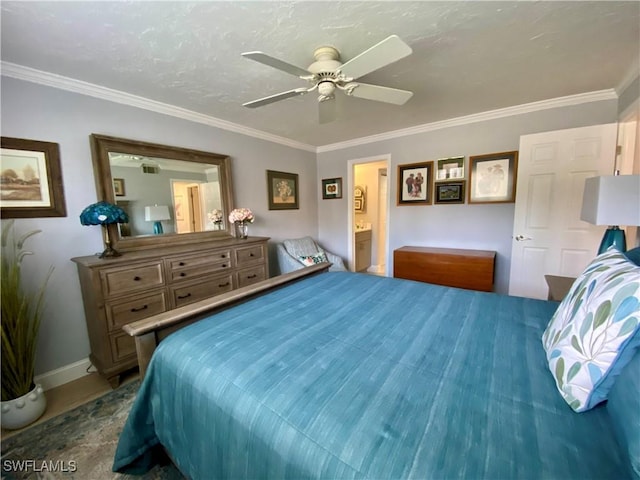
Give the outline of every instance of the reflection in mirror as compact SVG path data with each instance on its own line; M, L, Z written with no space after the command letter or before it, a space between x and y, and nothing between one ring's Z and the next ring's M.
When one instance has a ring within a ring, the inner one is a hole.
M232 187L229 158L223 155L93 134L91 138L95 173L99 199L117 204L128 212L130 223L112 227L119 249L133 250L161 244L189 243L211 238L232 236L232 229L228 222L228 214L232 208Z
M213 165L141 156L118 152L109 152L109 163L114 182L114 192L116 203L129 213L130 223L120 227L121 236L137 236L164 233L193 233L224 228L225 218L216 224L213 219L215 210L222 211L222 203L219 168Z

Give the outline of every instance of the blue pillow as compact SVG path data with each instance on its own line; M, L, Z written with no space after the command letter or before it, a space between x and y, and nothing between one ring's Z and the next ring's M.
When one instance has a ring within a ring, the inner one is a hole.
M640 266L640 247L636 247L636 248L629 250L623 254L630 260L630 261L639 266Z
M622 371L616 380L610 392L606 407L608 411L615 434L623 452L623 456L627 461L632 478L640 479L640 353L637 353Z

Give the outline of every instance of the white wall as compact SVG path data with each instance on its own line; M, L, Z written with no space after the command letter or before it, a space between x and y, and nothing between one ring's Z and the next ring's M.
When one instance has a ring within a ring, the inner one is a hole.
M171 145L231 155L236 206L250 207L256 215L256 221L250 228L250 234L270 237L275 241L294 236L311 235L316 237L318 230L317 207L317 178L315 154L172 117L140 109L14 79L2 76L1 91L1 112L2 136L59 143L67 214L65 218L16 219L16 227L20 232L38 228L43 232L30 239L30 247L36 253L24 262L25 277L29 283L38 284L50 264L56 268L48 288L36 367L37 375L85 359L90 352L79 283L75 265L69 258L93 254L103 249L100 227L82 227L78 217L84 207L97 201L88 135L96 133ZM298 173L300 187L299 210L269 211L267 205L266 169Z
M468 165L468 156L507 151L518 150L520 135L617 121L617 102L613 99L574 106L557 108L431 131L334 151L323 152L318 155L319 178L342 177L346 183L349 160L390 154L391 158L389 173L389 194L392 200L388 216L389 230L389 251L408 245L495 250L497 254L495 288L497 292L507 293L510 267L514 204L476 205L436 205L396 206L397 190L397 166L401 165L461 155L465 156ZM344 199L320 202L318 207L319 229L319 240L327 249L346 258L348 254L347 215L347 195ZM390 276L394 270L390 254L388 269ZM345 193L349 195L348 186L344 184Z

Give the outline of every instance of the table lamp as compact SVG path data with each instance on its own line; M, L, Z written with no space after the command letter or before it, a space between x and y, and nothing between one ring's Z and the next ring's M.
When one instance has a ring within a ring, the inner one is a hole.
M608 225L599 248L598 254L602 253L612 246L622 252L626 251L626 243L625 232L618 226L640 226L640 175L614 175L586 178L580 219L595 225Z
M163 234L163 229L161 221L170 219L170 216L168 206L164 205L145 206L145 220L154 222L153 230L154 234Z
M98 257L103 258L121 256L113 247L112 249L108 226L113 224L122 223L126 223L129 221L127 213L121 208L116 205L106 202L100 202L87 206L80 215L80 220L82 225L101 225L103 230L105 249Z

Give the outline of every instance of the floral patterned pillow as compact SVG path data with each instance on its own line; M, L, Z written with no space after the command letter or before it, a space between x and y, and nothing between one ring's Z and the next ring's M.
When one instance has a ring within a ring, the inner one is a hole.
M577 412L588 410L606 399L615 379L640 346L640 267L631 262L619 251L610 249L594 259L573 285L553 316L542 337L550 369L555 379L557 388L567 403Z
M324 262L328 262L328 259L325 253L320 253L315 255L301 256L298 257L301 263L302 263L306 266L312 266L316 264Z

